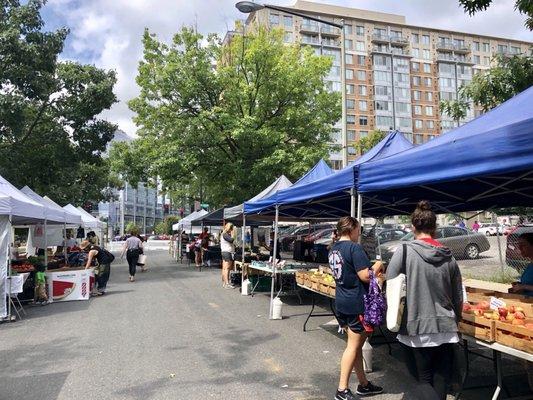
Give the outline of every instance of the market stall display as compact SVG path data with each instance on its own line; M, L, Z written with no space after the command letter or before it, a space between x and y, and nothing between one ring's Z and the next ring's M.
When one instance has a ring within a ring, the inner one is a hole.
M46 272L48 287L48 292L50 295L50 299L54 302L66 301L87 300L90 298L90 294L93 288L95 280L94 268L85 269L63 268L56 270L50 270Z

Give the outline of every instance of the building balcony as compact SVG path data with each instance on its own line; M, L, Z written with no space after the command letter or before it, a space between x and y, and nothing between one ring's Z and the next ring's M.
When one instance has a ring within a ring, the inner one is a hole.
M470 53L471 49L465 45L454 45L454 52L459 54L466 54Z
M323 46L334 47L340 47L341 43L340 40L328 39L324 39L322 40L322 44Z
M390 39L388 35L380 34L373 34L372 37L372 42L377 43L389 43Z
M306 32L317 33L319 32L319 28L318 25L312 24L302 24L300 27L300 32Z
M331 26L326 25L321 28L321 33L323 36L327 36L340 37L341 33L340 29L332 26Z
M389 49L385 49L377 47L373 47L371 51L371 53L381 54L392 55L395 57L403 57L412 58L412 56L408 50L404 50L392 49L394 50Z
M303 36L301 38L301 43L304 44L316 45L320 45L320 42L317 35L316 37Z
M405 38L401 36L394 35L390 36L390 42L395 45L400 46L408 46L409 42L406 38Z
M440 51L452 52L455 49L453 44L452 43L442 42L437 42L436 47L437 50Z

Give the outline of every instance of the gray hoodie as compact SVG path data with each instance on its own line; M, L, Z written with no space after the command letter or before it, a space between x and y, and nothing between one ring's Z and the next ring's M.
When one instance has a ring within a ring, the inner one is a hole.
M406 273L407 283L407 299L399 334L412 336L425 334L458 332L457 323L461 317L463 297L462 292L462 280L459 268L449 249L445 247L437 247L421 240L406 242L406 271L403 270L402 261L403 245L399 246L393 256L386 270L387 279L392 279L400 273Z

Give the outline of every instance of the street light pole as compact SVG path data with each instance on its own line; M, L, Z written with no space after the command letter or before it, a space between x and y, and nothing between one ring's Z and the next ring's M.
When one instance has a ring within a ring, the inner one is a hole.
M241 1L236 3L236 8L243 13L247 14L258 11L265 8L314 21L327 25L335 27L341 30L341 88L342 106L341 110L342 114L342 154L343 168L347 166L348 158L347 133L346 124L346 96L345 45L345 40L344 19L341 20L341 24L322 20L318 18L301 13L282 7L261 4L250 1Z

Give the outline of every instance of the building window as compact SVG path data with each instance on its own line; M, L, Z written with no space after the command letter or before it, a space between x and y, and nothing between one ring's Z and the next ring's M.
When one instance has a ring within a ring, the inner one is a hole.
M426 49L423 49L423 53L422 55L423 59L428 60L432 59L431 58L430 51Z
M358 70L357 73L357 79L361 81L364 80L366 80L366 71L362 70Z
M347 84L346 87L346 93L349 94L354 94L354 90L355 86L352 84Z
M374 77L375 81L391 82L391 75L389 72L381 71L374 71Z
M358 85L358 91L359 95L364 96L368 95L367 94L367 89L366 85Z
M359 136L360 138L364 138L368 136L368 131L360 131Z
M348 154L350 155L354 155L356 154L356 150L353 146L349 146L348 149Z
M375 95L384 96L388 96L389 92L389 87L385 86L375 86Z
M420 105L415 105L413 106L414 114L417 115L421 115L422 113L422 109Z
M349 50L353 49L353 41L350 39L345 39L345 47L348 51Z
M365 43L362 41L357 41L356 44L356 50L359 51L365 51Z
M419 72L420 70L420 63L418 62L411 62L411 67L414 72Z
M346 118L347 123L350 124L355 124L355 115L347 115Z
M479 65L480 65L480 57L479 55L475 55L474 54L473 59L474 64Z
M419 49L417 48L413 48L412 51L413 58L418 58L416 59L420 58L420 56Z
M433 93L431 92L426 92L426 97L427 101L431 102L432 100L433 102Z
M434 121L432 120L428 120L427 122L426 120L427 126L427 128L430 129L434 129Z
M362 55L357 55L357 64L361 66L364 66L366 62L366 56Z
M419 34L412 34L411 37L411 42L414 44L418 44L419 42Z
M354 70L350 69L346 69L346 79L350 79L350 80L354 78Z
M415 120L415 128L420 129L422 129L423 125L423 121L421 120L417 120L419 119Z
M291 16L284 16L283 20L284 22L284 26L287 27L292 27L293 25L293 17Z
M358 25L356 27L356 35L359 36L363 36L364 34L364 26Z
M490 65L490 57L486 56L484 57L483 58L483 65L488 66Z
M414 144L422 144L423 142L423 135L421 134L414 134Z
M349 109L355 109L355 100L351 99L347 99L346 102L346 108Z
M375 103L375 109L378 110L383 111L387 111L391 109L391 103L386 101L380 100L376 100Z
M289 43L293 42L293 33L291 32L285 32L284 35L284 41L285 43Z
M425 114L428 116L433 116L433 107L431 106L426 106L425 109Z
M425 87L426 86L430 87L432 84L432 78L428 77L425 77L424 80Z
M356 134L355 130L347 130L347 140L350 141L355 141L356 139Z
M480 51L480 42L478 42L474 41L472 47L473 51Z
M359 103L359 111L366 111L368 110L367 105L367 101L365 100L360 100Z
M384 126L388 128L392 127L393 123L393 121L392 117L384 116L378 116L380 115L376 116L376 125L380 126Z
M431 73L431 64L425 63L423 65L423 69L424 73Z
M411 113L410 103L398 102L396 102L395 105L396 111L402 113Z
M374 55L373 58L373 62L375 66L385 66L390 67L390 58L386 56L380 55Z
M359 125L362 126L367 126L368 124L368 118L365 116L360 116L359 119Z
M412 119L410 118L403 118L399 117L401 118L396 118L396 124L401 128L412 128Z
M498 53L507 53L507 49L508 49L507 45L498 45Z
M409 74L397 73L395 75L395 82L400 83L408 83L409 81Z
M353 33L352 26L353 25L345 24L344 27L345 34L351 35Z
M490 52L490 47L489 43L485 42L483 44L483 52L488 52L486 53Z
M280 19L278 14L270 14L269 17L269 21L270 25L279 25Z
M422 35L422 44L425 45L429 45L430 43L430 36L428 35Z
M420 86L420 84L421 78L417 76L414 76L412 79L414 87L415 86Z
M515 46L511 46L510 49L510 53L513 54L520 54L521 52L520 47Z
M353 64L353 55L351 54L345 54L345 60L346 64Z
M421 98L421 92L419 91L413 91L413 99L417 101L419 101Z

